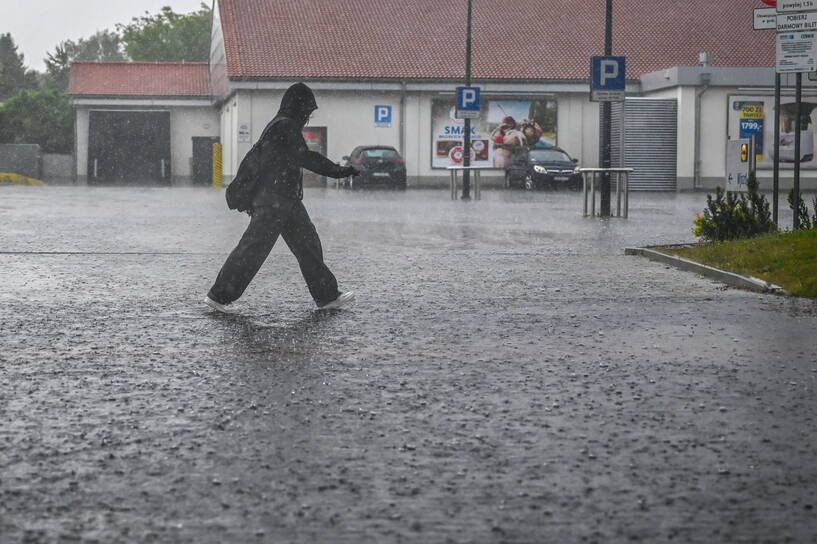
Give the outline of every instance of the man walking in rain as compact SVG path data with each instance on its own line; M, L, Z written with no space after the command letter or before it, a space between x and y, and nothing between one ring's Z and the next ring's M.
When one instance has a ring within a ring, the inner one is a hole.
M204 302L215 310L227 313L231 312L230 304L241 296L269 254L280 234L295 256L312 297L319 309L336 309L353 302L354 292L339 292L336 279L324 262L320 239L303 204L302 168L333 178L342 178L359 174L353 166L341 167L322 155L307 148L301 131L317 106L312 90L304 83L296 83L285 92L278 113L267 126L253 149L243 160L236 179L241 177L243 167L253 171L247 207L251 217L250 223L238 244L224 263ZM245 167L245 162L253 162Z

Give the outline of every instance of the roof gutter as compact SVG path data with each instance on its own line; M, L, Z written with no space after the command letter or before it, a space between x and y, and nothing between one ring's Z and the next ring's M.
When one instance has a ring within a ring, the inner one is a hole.
M696 91L695 110L695 126L694 149L694 160L693 189L698 189L702 187L701 172L701 134L702 98L710 87L711 79L711 73L707 72L703 72L699 74L700 82L703 86L700 90ZM709 57L704 58L706 54L702 53L701 58L703 67L709 67Z
M405 121L406 117L405 113L406 103L406 81L402 79L401 84L399 114L399 152L402 157L406 157L405 148L406 130Z

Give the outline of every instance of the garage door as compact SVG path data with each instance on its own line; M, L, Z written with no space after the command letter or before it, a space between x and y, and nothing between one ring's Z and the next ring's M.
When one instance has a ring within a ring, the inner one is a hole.
M88 183L138 184L158 184L169 183L171 178L170 165L170 111L115 111L96 110L89 112L89 127Z
M638 191L676 191L677 177L677 102L673 99L658 99L628 98L625 102L613 103L612 120L611 158L613 167L627 167L636 169L630 177L630 189Z

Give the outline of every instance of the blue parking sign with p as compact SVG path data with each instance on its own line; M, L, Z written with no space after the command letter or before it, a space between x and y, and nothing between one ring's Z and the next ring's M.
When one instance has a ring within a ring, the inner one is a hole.
M625 57L621 56L596 56L592 58L592 90L624 90L626 83L625 78L626 74Z
M392 121L392 105L374 105L374 122L377 124L390 124Z
M480 87L463 87L456 87L456 109L463 111L480 111Z

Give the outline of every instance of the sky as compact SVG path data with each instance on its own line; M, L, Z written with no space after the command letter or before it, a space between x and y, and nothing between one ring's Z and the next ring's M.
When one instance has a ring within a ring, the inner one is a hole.
M18 53L24 54L24 62L27 67L42 72L46 70L43 60L48 52L52 52L58 43L67 39L75 40L89 36L100 30L114 30L117 23L128 24L133 17L142 16L146 10L151 14L158 13L162 6L169 5L176 13L187 13L198 10L202 1L209 6L213 4L210 0L10 0L4 0L2 17L0 17L0 34L10 33L18 47Z

